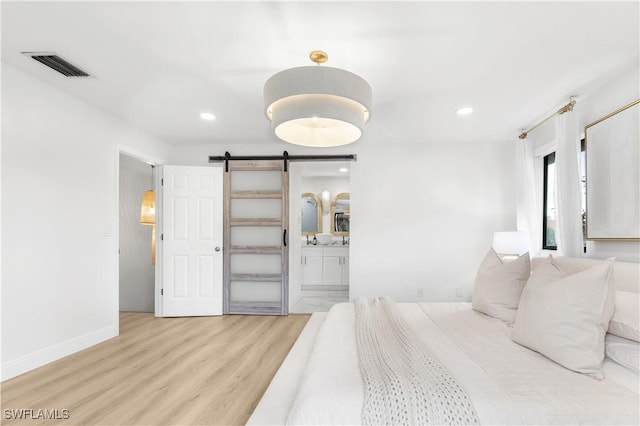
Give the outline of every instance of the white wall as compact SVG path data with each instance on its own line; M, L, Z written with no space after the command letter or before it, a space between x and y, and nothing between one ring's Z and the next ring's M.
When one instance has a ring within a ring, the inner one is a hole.
M152 180L152 167L146 163L126 155L120 153L119 206L119 307L120 311L141 312L154 312L155 292L155 266L152 262L151 242L152 238L152 226L140 224L140 213L142 194L147 190L153 189Z
M492 243L493 231L515 229L514 172L513 164L514 144L506 143L423 144L395 144L392 156L386 146L374 146L359 154L358 161L351 168L352 215L350 259L351 265L350 297L388 295L399 301L416 301L418 288L422 289L425 301L446 301L469 300L477 268ZM455 295L455 288L460 288L463 296L459 299Z
M116 170L118 145L159 158L164 158L168 150L165 144L66 94L3 63L2 68L2 329L2 379L9 378L114 336L118 333L117 248L117 181Z
M289 172L289 189L290 193L289 214L289 221L290 225L289 234L290 236L289 241L299 241L302 239L301 230L301 217L299 203L292 202L298 194L305 192L301 187L301 176L304 166L300 163L292 163ZM301 283L302 281L302 269L301 262L302 252L300 244L289 244L289 309L298 302L302 295Z
M418 287L423 289L424 301L452 301L469 300L477 268L491 245L494 230L516 230L514 185L514 142L457 143L448 145L433 143L387 143L389 137L372 132L355 144L328 150L309 149L283 144L281 148L270 148L260 144L200 146L186 146L174 149L170 161L181 164L206 164L209 155L223 155L226 150L233 155L278 155L285 149L291 154L357 154L357 161L351 164L350 175L352 219L350 255L350 297L388 295L399 301L416 301ZM455 297L455 288L461 288L463 297Z

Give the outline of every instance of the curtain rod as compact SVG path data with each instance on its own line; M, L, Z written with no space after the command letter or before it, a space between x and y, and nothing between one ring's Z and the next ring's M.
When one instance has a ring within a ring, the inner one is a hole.
M287 171L289 161L356 161L358 157L354 154L342 155L289 155L287 151L284 151L282 155L252 156L231 156L230 152L225 152L225 156L209 156L209 163L220 162L225 162L225 170L228 171L228 162L231 161L242 160L246 161L259 160L284 160L284 171Z
M554 113L536 124L527 130L522 130L521 134L519 135L519 139L527 139L528 133L540 126L547 121L557 115L561 115L567 112L572 111L576 103L574 99L575 95L570 97L570 102L562 107Z

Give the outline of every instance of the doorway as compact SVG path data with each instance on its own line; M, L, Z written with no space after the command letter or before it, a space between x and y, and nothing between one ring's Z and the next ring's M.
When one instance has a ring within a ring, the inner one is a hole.
M290 264L290 313L327 312L334 304L349 301L349 271L350 237L349 233L350 207L345 207L345 199L349 204L351 190L350 179L353 162L349 161L292 162L290 174L291 199L290 224L292 238ZM304 221L306 227L311 222L318 223L318 230L303 232L303 206L307 213L314 210L307 205L317 203L319 217L311 220L307 217Z
M119 242L119 312L155 312L155 264L154 253L152 249L154 226L140 224L141 203L144 192L154 189L154 170L152 165L127 154L119 152L119 218L118 222Z

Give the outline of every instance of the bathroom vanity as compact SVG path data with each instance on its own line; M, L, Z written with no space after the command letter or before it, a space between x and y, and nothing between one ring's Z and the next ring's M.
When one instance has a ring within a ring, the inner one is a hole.
M348 290L349 278L349 247L338 245L308 245L302 247L302 255L301 259L302 267L302 290Z

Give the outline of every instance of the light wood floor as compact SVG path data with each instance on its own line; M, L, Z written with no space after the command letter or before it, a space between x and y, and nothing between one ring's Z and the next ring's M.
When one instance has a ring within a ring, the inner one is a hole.
M286 317L233 315L217 317L187 318L154 318L152 314L121 313L120 336L1 384L2 424L123 425L233 425L245 423L310 316L298 314ZM5 409L69 409L69 420L15 421L5 419Z

